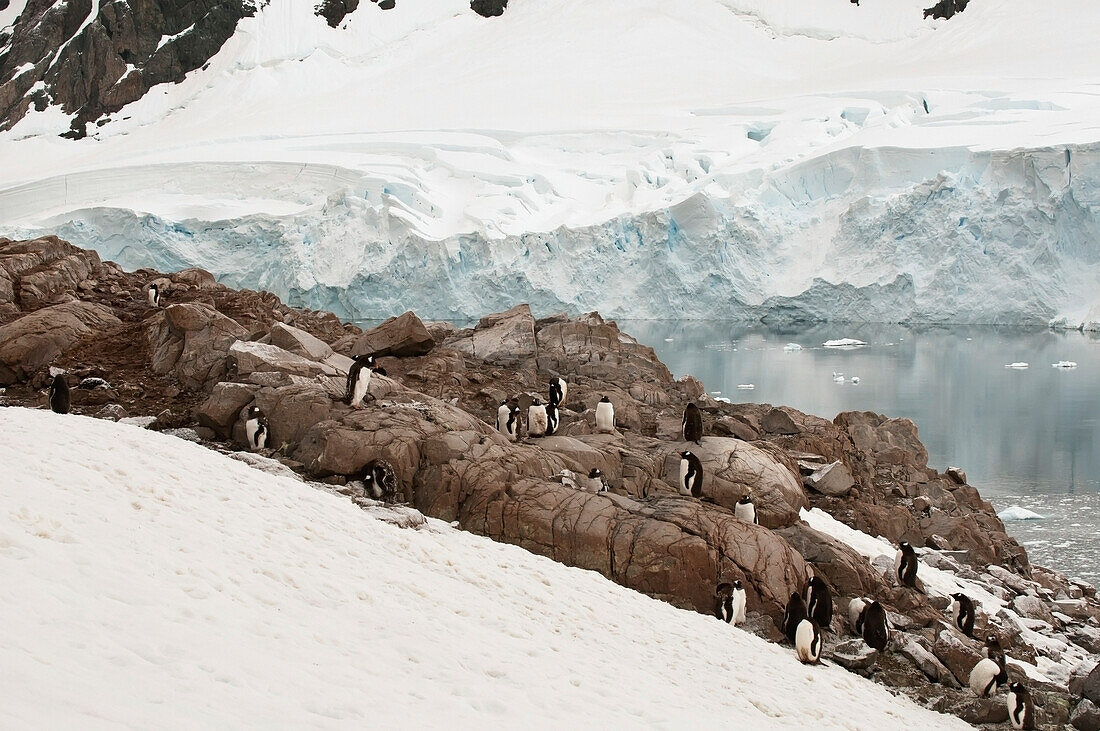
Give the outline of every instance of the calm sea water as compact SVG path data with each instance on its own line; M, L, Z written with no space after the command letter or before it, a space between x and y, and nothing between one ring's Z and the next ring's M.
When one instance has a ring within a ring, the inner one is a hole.
M621 328L651 346L676 375L692 374L701 379L709 391L737 402L751 401L786 405L828 418L846 410L866 410L914 419L930 455L930 465L938 469L957 464L999 512L1016 504L1044 516L1041 520L1007 522L1009 532L1026 546L1033 561L1100 583L1100 338L1084 334L979 327L922 329L882 325L832 325L794 330L771 330L718 323L619 320ZM851 351L824 347L824 341L852 337L869 345ZM1076 361L1075 369L1052 368L1059 361ZM1006 369L1006 363L1028 362L1028 369ZM801 344L802 350L785 350L787 343ZM753 384L753 390L738 390L738 384Z

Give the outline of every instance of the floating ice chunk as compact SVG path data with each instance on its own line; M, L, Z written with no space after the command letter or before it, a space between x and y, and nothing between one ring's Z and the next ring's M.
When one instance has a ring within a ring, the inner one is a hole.
M1017 505L1014 505L997 514L1002 521L1012 521L1039 520L1044 518L1044 516Z
M724 397L717 397L714 399L718 402L729 404L733 402L728 398Z
M1067 369L1074 369L1078 367L1077 363L1073 361L1067 361L1063 360L1052 364L1052 367L1056 368Z
M665 338L664 341L667 342L674 342L674 338Z
M832 380L836 383L844 383L845 379L843 373L839 373L833 370L832 376Z
M740 390L755 390L755 385L750 383L748 384L739 384L735 387Z
M850 383L854 385L858 385L860 382L860 377L856 376L854 376L850 378Z
M788 343L782 348L786 351L798 351L804 349L801 345L797 343Z
M1005 368L1014 369L1020 369L1020 370L1029 368L1029 363L1025 362L1013 362L1004 366Z
M709 393L714 396L718 396L722 394L722 391L713 391Z
M867 342L852 338L843 338L841 339L829 340L823 343L823 347L842 348L853 348L866 346Z

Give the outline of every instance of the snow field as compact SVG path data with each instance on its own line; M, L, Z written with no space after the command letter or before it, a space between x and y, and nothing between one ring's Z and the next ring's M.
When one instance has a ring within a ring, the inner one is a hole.
M962 721L930 712L838 667L802 667L791 652L700 614L680 610L617 586L595 573L581 571L431 521L428 530L402 530L373 519L350 502L291 479L272 476L180 439L106 421L35 410L0 408L0 576L0 651L6 667L0 678L0 725L18 727L362 727L411 728L437 722L453 727L557 727L582 720L591 727L896 728L966 728Z

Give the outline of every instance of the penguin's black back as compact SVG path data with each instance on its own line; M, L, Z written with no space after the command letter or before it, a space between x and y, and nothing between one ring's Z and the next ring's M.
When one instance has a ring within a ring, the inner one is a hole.
M956 623L960 630L968 637L972 637L975 620L975 610L973 602L970 598L961 594L956 599L960 605L959 615L956 618Z
M918 558L913 550L910 546L908 550L902 550L902 562L899 568L899 582L903 585L911 588L916 586L916 578L918 566Z
M879 651L884 650L889 640L888 619L885 610L879 602L875 601L867 605L861 614L862 622L862 635L865 642L871 647Z
M683 429L685 441L699 443L703 433L703 429L701 413L697 406L692 402L687 405L683 418Z
M694 480L691 489L691 495L696 498L702 497L703 471L701 461L694 453L690 453L688 457L686 458L689 464L689 475L694 475Z
M833 603L831 593L824 581L819 578L815 577L810 583L808 614L823 629L831 626L833 611Z
M52 411L59 414L66 414L70 412L71 404L69 387L64 375L56 375L50 385L49 394L49 402Z
M793 645L795 642L797 627L806 616L805 606L800 594L795 593L791 596L786 608L783 621L783 631L789 642Z

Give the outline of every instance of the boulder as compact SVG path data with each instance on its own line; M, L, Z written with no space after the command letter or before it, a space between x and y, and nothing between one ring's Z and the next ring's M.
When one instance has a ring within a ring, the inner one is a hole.
M894 642L900 654L908 659L932 681L940 683L949 687L957 687L958 685L952 672L943 665L930 650L925 647L919 636L904 632L897 632L894 636Z
M351 354L355 356L372 353L377 357L391 356L398 357L408 357L426 355L435 347L435 341L424 324L411 310L397 317L393 317L359 336L352 348Z
M745 495L751 495L760 524L773 528L789 525L797 521L800 509L807 504L801 485L789 469L767 452L753 445L736 439L717 437L703 437L700 444L683 443L666 455L663 472L664 480L673 486L678 483L680 452L689 449L698 456L703 465L704 475L702 491L703 497L732 510L738 501Z
M296 355L319 362L331 357L334 353L330 346L312 335L298 328L282 323L275 323L272 327L270 334L270 344Z
M494 364L505 366L516 366L536 356L535 322L528 305L522 304L504 312L482 318L473 329L460 331L445 342L446 346Z
M765 415L761 421L761 426L764 431L771 434L786 435L798 434L800 430L793 420L790 415L780 408L773 408Z
M851 489L855 483L851 473L841 461L836 461L821 467L803 478L803 483L808 487L822 494L834 497L845 496Z
M959 683L965 686L969 680L969 674L973 668L982 657L980 642L966 637L952 627L941 623L936 634L936 639L932 647L932 651L942 664L948 668Z
M226 377L227 355L232 344L248 336L248 332L234 321L207 305L196 303L173 304L156 313L149 321L146 332L152 351L152 370L158 374L174 374L184 389L199 390L212 386Z
M257 390L255 386L230 382L221 382L214 386L209 397L196 409L195 416L200 425L213 429L219 437L228 438L232 436L233 427L244 407L251 403Z
M24 380L56 359L71 348L78 340L94 331L121 324L108 307L82 302L68 302L43 308L0 326L0 386L5 386Z
M1040 620L1054 626L1055 621L1050 610L1044 602L1034 596L1022 595L1015 598L1012 603L1012 608L1020 615L1032 619Z
M206 270L199 268L187 268L169 275L169 279L175 284L181 284L199 290L209 290L218 289L219 286L213 274Z
M965 485L967 482L967 477L965 472L959 467L948 467L945 473L956 485Z
M887 588L882 575L875 571L864 557L845 544L812 528L804 522L799 521L789 526L775 531L809 563L814 567L815 573L828 583L835 597L844 596L880 596ZM837 616L841 615L846 607L837 606Z
M844 640L832 645L826 644L823 655L826 659L834 661L839 665L851 671L860 670L868 668L873 664L877 656L877 651L867 645L860 639L853 638Z
M231 344L228 353L230 368L237 377L244 378L255 372L277 372L300 377L311 378L323 375L336 375L336 369L290 352L275 345L239 340Z
M478 14L484 17L493 17L502 15L508 4L508 0L471 0L470 5L471 9Z
M540 321L536 334L538 354L537 366L540 371L588 377L630 389L633 399L647 403L658 403L657 396L666 399L673 383L671 373L657 357L652 348L642 345L634 338L622 332L614 322L606 322L596 311L572 320L562 317ZM648 385L650 393L633 396L633 387L625 384ZM684 386L689 393L697 390L696 385L685 381Z
M18 305L25 311L35 310L73 294L79 285L100 268L100 260L96 252L77 248L53 235L36 239L16 242L6 240L0 244L0 303L14 303L18 292Z
M1070 717L1070 722L1072 726L1080 731L1100 731L1100 708L1091 700L1087 698L1083 698L1074 708Z
M1100 664L1097 664L1086 677L1082 685L1081 692L1082 696L1090 700L1095 704L1100 705Z
M862 452L875 464L898 465L911 465L921 469L927 467L928 453L918 436L918 430L915 423L906 418L890 418L871 412L842 412L834 419L834 423L847 431L856 449Z
M274 388L263 388L256 392L254 402L264 413L269 427L268 448L286 448L290 452L297 450L307 433L317 424L328 421L342 413L346 413L347 408L333 399L333 394L317 382L304 385L293 385ZM243 444L247 443L243 428L244 422L243 417L234 424L234 441Z

